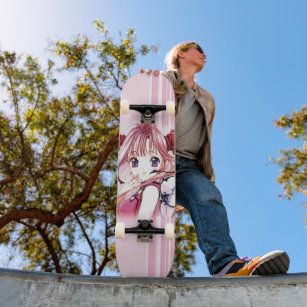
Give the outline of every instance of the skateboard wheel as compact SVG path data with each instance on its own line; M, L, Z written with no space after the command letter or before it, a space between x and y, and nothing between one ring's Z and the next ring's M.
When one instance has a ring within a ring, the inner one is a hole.
M171 240L174 238L175 232L174 225L171 223L166 223L165 228L165 235L166 239Z
M167 115L174 115L175 113L175 102L171 100L169 100L168 102L167 100L166 107L166 111Z
M130 113L129 112L130 107L129 100L125 99L121 100L121 106L120 104L121 112L121 113L126 114Z
M115 227L115 237L118 239L123 239L125 236L125 224L121 222L118 222Z

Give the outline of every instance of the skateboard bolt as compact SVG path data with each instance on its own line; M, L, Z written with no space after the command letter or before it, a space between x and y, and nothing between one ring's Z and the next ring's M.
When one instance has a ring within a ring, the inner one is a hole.
M146 109L145 113L145 117L148 117L146 118L151 117L152 114L150 109Z
M141 222L139 226L142 230L146 230L149 229L150 226L150 222L146 220L145 220Z

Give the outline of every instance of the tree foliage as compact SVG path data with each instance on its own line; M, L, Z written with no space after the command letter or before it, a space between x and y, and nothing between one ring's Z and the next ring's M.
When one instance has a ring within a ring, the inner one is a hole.
M279 157L278 160L272 159L281 169L280 175L277 179L277 182L282 185L285 197L290 200L293 196L295 192L301 193L305 195L307 194L307 143L306 145L307 137L307 108L304 104L299 112L293 111L291 115L282 115L279 120L275 120L274 124L278 127L286 131L289 138L302 141L302 148L290 148L292 149L279 150Z
M185 273L191 271L192 267L195 263L195 258L194 254L196 249L197 238L195 234L195 229L194 225L190 223L190 217L188 216L186 211L181 211L176 213L176 232L177 234L175 244L175 255L173 265L168 277L184 277Z
M134 29L129 29L124 37L120 36L119 42L114 41L103 22L96 20L95 25L102 38L94 44L85 36L78 36L73 42L57 41L53 42L51 48L62 64L59 68L50 59L46 68L42 68L37 59L30 56L25 58L18 56L13 52L0 51L0 67L1 89L6 93L3 102L10 108L9 112L0 111L0 243L18 251L24 261L24 269L64 273L100 275L106 267L116 269L114 241L114 233L116 202L116 177L120 90L130 75L130 70L136 63L138 56L144 56L156 50L155 46L143 45L137 48ZM63 97L53 95L53 86L58 82L55 76L58 71L69 73L75 82L70 94ZM191 268L189 264L178 264L173 274L182 275ZM191 250L187 252L187 259L195 260L191 252L195 247L195 242L187 238Z

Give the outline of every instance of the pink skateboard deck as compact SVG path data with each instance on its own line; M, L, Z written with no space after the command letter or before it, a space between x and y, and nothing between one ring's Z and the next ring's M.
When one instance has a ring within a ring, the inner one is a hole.
M174 92L171 83L161 75L157 76L138 73L130 78L123 87L121 98L120 131L120 140L118 158L118 182L116 228L116 258L122 277L166 277L170 270L174 259L175 238L168 239L163 232L166 226L175 226L175 165L174 142L175 115L168 115L165 110L154 111L152 117L155 122L151 122L143 111L134 110L132 105L145 108L149 105L154 105L153 110L166 105L168 100L174 102ZM128 114L123 114L124 106L127 102L130 107ZM155 231L148 231L148 222L151 230ZM144 227L144 221L147 226L146 231ZM123 236L123 226L126 232ZM128 232L133 227L133 233ZM152 233L158 230L158 233Z

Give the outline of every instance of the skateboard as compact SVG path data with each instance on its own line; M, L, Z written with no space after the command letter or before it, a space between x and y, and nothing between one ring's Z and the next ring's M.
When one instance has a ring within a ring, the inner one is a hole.
M174 230L175 226L175 157L174 150L175 113L174 92L171 83L161 75L156 76L152 74L139 73L128 79L123 88L121 95L120 132L118 158L118 180L116 221L115 234L116 258L120 272L123 277L167 277L173 262L175 246Z

